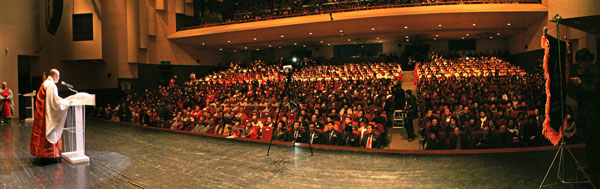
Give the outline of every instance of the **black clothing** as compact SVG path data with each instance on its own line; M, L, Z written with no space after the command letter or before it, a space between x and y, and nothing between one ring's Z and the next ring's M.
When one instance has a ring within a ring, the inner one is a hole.
M322 136L323 135L319 132L315 130L316 131L310 132L310 131L306 133L306 135L304 143L310 143L312 136L312 144L321 144Z
M299 130L294 130L290 131L290 136L288 140L290 141L297 142L304 142L306 137L304 132L302 130L298 129Z
M406 106L407 105L406 109L407 115L406 120L407 118L407 122L406 122L404 127L406 128L408 138L411 139L415 138L414 129L414 125L413 120L417 118L418 117L416 97L411 95L407 98Z
M366 125L370 122L369 121L366 117L362 116L363 117L357 117L356 119L356 123L357 121L359 125L357 126L360 126L360 123L364 123L366 127Z
M586 148L587 161L590 166L590 168L598 174L600 174L600 163L597 157L600 157L600 137L598 137L600 133L600 119L598 115L600 115L600 98L597 97L600 93L600 65L596 63L587 68L581 78L581 84L576 87L578 110L577 119L578 121L576 125L579 129L583 131Z
M341 145L344 146L359 147L359 136L354 133L350 132L349 134L344 134L341 141Z
M476 136L476 137L474 141L473 148L478 149L485 149L494 148L494 142L492 138L491 134L483 134Z
M324 129L324 125L320 122L316 121L318 122L311 122L315 125L315 129Z
M370 133L372 134L365 134L362 139L361 141L361 145L363 148L367 148L368 140L371 139L371 148L379 148L381 140L380 141L380 136L374 133Z
M431 139L431 138L426 139L426 150L436 150L443 149L443 145L441 141L437 136L435 139Z
M458 135L454 135L450 137L449 142L448 149L469 149L470 147L470 139L464 134L462 133Z
M394 86L394 97L395 109L399 110L404 109L406 101L405 91L406 90L402 89L401 84L396 84L398 85Z
M324 133L323 134L323 138L321 142L321 144L330 145L338 145L340 142L341 135L338 131L331 129L333 130L328 131Z
M513 147L513 135L509 132L507 131L503 133L498 133L494 135L495 141L495 147L498 148L508 148Z
M282 141L288 141L289 135L288 131L285 129L280 129L276 130L273 134L275 138L275 140Z
M377 123L384 125L386 125L386 121L384 117L379 114L376 114L371 121Z

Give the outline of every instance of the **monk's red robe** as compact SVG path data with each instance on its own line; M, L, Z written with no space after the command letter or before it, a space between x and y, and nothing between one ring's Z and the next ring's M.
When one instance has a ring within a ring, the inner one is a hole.
M42 82L42 86L40 87L36 96L36 101L35 105L34 118L30 146L30 153L35 156L39 158L56 158L60 157L60 152L62 149L62 138L60 138L56 144L50 143L46 137L46 99L46 91Z

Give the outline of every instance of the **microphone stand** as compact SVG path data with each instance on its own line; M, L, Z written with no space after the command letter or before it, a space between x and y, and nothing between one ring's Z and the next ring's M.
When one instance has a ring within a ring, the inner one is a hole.
M67 89L77 94L79 92L71 88L69 88Z

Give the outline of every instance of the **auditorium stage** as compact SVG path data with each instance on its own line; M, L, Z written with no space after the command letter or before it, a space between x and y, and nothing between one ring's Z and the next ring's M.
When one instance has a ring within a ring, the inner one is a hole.
M307 148L276 145L271 149L271 156L266 156L268 144L216 138L142 128L131 125L88 119L86 134L86 152L91 161L89 164L71 165L64 162L52 164L45 164L37 161L28 153L31 128L15 121L11 125L0 125L0 188L91 188L272 188L372 188L537 188L555 152L554 150L544 151L486 154L441 155L413 155L381 153L352 152L333 150L315 149L312 158ZM582 149L574 149L582 162Z

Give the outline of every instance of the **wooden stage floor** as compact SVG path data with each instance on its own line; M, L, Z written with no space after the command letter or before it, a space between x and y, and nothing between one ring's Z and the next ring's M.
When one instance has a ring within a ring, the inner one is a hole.
M336 150L314 149L314 156L310 156L309 148L273 145L270 157L266 156L268 144L216 138L142 128L130 125L87 119L86 141L87 153L91 160L89 164L71 165L64 162L49 164L41 163L28 153L31 127L15 121L9 125L0 125L0 188L324 188L533 188L537 188L555 154L555 150L489 154L475 154L415 155L342 151ZM573 149L580 161L584 161L583 149Z

